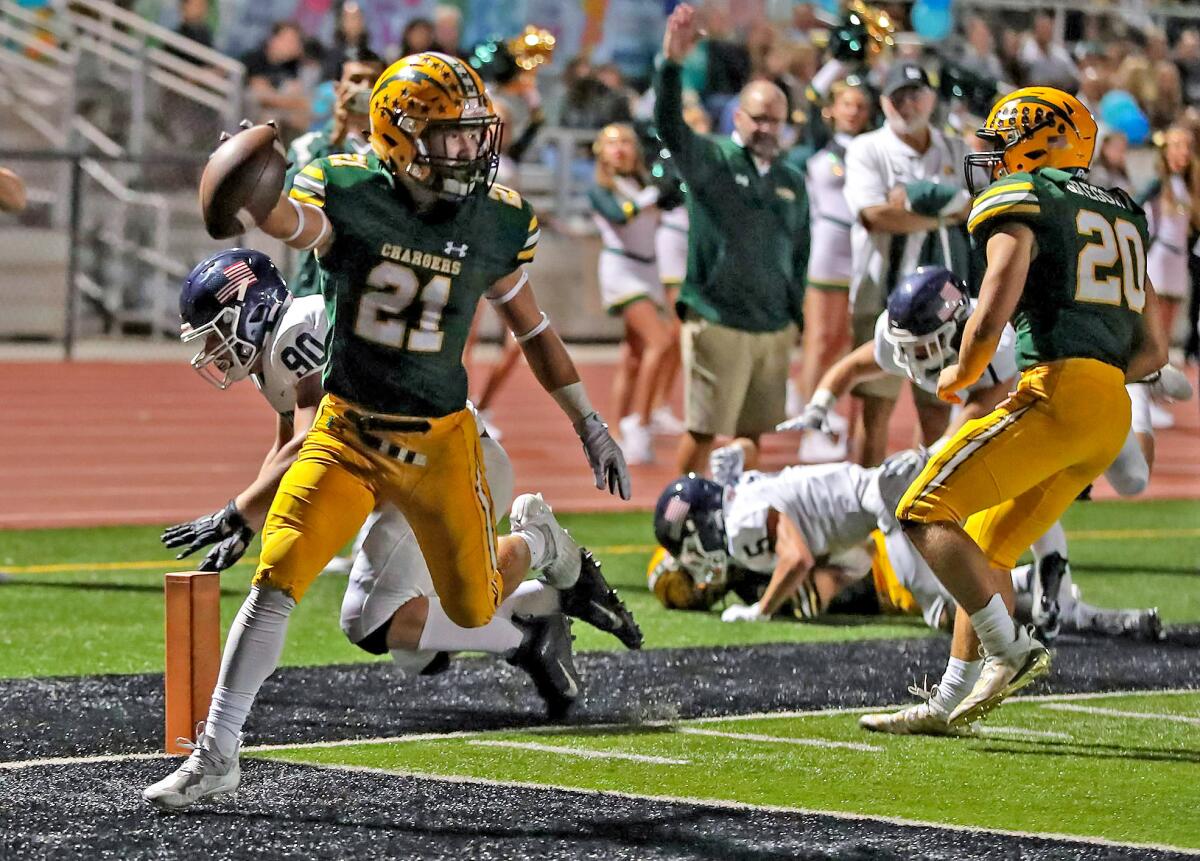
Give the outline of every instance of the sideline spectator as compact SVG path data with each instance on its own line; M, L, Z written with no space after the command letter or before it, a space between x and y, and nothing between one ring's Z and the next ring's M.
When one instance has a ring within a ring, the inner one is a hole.
M964 30L966 41L959 63L965 68L983 77L992 79L998 82L1006 79L1006 72L995 49L995 42L990 28L983 18L977 15L969 15L964 22Z
M334 90L335 104L333 119L325 128L301 136L294 141L288 152L289 167L284 190L291 190L301 170L312 161L329 155L342 153L365 154L372 150L366 134L370 123L369 109L371 88L386 68L385 60L367 49L350 48L345 54ZM319 272L315 255L308 252L302 256L298 271L288 282L289 291L296 296L307 296L321 291ZM301 179L301 189L292 194L303 202L303 183L307 180Z
M602 129L593 146L596 157L595 184L589 193L594 219L602 240L598 275L602 304L608 314L621 317L625 328L619 367L613 381L614 414L622 417L619 423L621 443L628 465L646 464L654 462L651 422L655 395L660 391L667 358L675 343L670 326L658 315L666 300L655 263L655 235L659 220L659 187L652 185L634 129L626 124L614 124Z
M1128 138L1123 132L1111 128L1101 127L1095 158L1088 174L1089 182L1103 188L1119 188L1133 195L1134 187L1127 168Z
M180 23L176 30L179 35L211 48L213 44L213 32L209 23L210 9L208 0L180 0Z
M1159 295L1159 305L1164 329L1171 338L1174 334L1174 325L1181 303L1189 298L1191 287L1188 259L1192 251L1191 235L1200 228L1200 160L1197 156L1194 133L1183 125L1173 125L1162 136L1156 164L1156 179L1136 197L1146 210L1151 242L1147 255L1147 274Z
M716 434L737 435L757 439L783 420L788 362L800 314L808 252L808 209L803 176L780 158L780 138L786 118L786 97L775 85L762 81L746 85L739 98L736 139L700 137L682 120L682 62L700 40L694 8L682 3L670 15L663 43L664 61L655 80L655 123L686 183L690 226L688 268L677 308L684 320L682 331L687 433L680 440L676 464L679 472L702 471Z
M1180 73L1184 101L1190 105L1200 104L1200 31L1190 28L1183 31L1180 35L1175 48L1174 61Z
M358 3L353 0L343 3L339 14L332 44L325 55L322 73L322 80L340 80L344 63L352 53L361 55L365 52L371 52L370 38L364 13Z
M833 85L831 102L825 113L832 128L833 136L829 143L806 160L806 185L810 202L812 246L807 272L804 311L803 359L799 376L799 393L807 403L824 372L848 351L850 338L849 293L852 269L851 231L853 219L844 194L846 175L845 152L854 138L865 131L875 111L872 97L862 80L855 77ZM827 436L818 431L806 432L800 451L801 460L807 462L838 460L845 458L845 445L832 445Z
M307 128L310 115L310 97L300 77L305 46L303 33L297 24L285 21L274 24L269 35L262 45L243 56L242 61L246 68L249 95L258 109L254 112L263 120L274 119L280 123L285 139Z
M433 49L452 56L460 56L461 46L462 12L457 7L440 3L433 11L433 24L434 34Z
M435 50L435 32L432 22L428 19L421 17L411 19L407 24L402 32L400 50L400 57Z
M1081 66L1080 81L1080 88L1076 96L1080 101L1094 116L1098 116L1100 103L1103 97L1112 88L1112 78L1107 66L1107 62L1102 56L1087 59Z
M569 68L570 78L565 80L566 85L558 124L569 128L598 129L615 122L628 122L631 118L630 105L624 95L607 87L586 60L576 59Z
M923 263L943 265L965 278L968 271L968 248L960 225L969 210L970 196L963 186L962 168L966 148L960 138L947 136L930 124L938 100L921 65L897 62L888 72L881 101L886 122L880 129L858 136L847 147L845 197L855 221L852 231L853 260L850 299L854 347L873 339L875 323L896 283ZM887 453L887 427L901 387L899 377L861 383L854 392L863 401L860 463L866 467L878 465ZM947 404L913 386L924 445L932 444L944 433L950 416Z
M1022 45L1019 57L1024 70L1023 80L1042 86L1055 87L1070 93L1075 90L1079 75L1078 69L1068 50L1055 36L1055 18L1050 12L1040 11L1035 14L1032 32L1027 36Z

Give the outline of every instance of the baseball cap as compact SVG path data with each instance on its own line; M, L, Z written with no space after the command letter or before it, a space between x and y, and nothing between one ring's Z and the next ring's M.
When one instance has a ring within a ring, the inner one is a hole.
M887 74L882 92L884 96L891 96L898 90L908 87L930 87L930 82L928 76L922 67L917 63L905 61L893 64Z

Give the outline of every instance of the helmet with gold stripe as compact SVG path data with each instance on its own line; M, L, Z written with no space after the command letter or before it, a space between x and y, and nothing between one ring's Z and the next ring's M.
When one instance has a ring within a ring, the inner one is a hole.
M379 78L372 91L370 109L370 142L376 154L395 174L425 186L445 201L460 202L478 189L490 187L498 165L501 126L480 76L462 60L442 53L426 52L405 57L392 64Z
M1027 87L1005 95L997 101L977 136L985 143L985 151L967 154L965 168L967 184L972 194L978 194L992 182L1007 175L1047 167L1071 171L1086 171L1091 164L1097 133L1097 124L1088 109L1075 96L1051 87Z

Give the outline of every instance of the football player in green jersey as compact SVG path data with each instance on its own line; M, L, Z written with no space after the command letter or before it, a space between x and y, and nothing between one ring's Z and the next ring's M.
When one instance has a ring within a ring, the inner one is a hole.
M984 172L991 186L977 195L967 224L974 243L986 252L987 265L977 306L966 324L957 361L941 371L937 395L950 402L982 376L1010 319L1018 332L1018 390L986 417L966 423L927 465L900 502L896 513L905 531L962 608L950 654L960 662L965 686L973 663L977 678L969 693L942 721L953 731L983 717L1004 698L1048 671L1050 656L1044 646L1013 622L1010 571L1019 556L1119 454L1130 428L1130 403L1124 383L1144 378L1166 363L1166 340L1157 316L1155 292L1146 275L1147 230L1143 212L1125 193L1092 187L1084 178L1093 153L1097 125L1085 107L1071 95L1049 88L1032 86L1000 98L978 135L990 148L965 158L969 186L977 193L976 172ZM984 647L982 667L975 662L975 634Z
M515 191L492 185L501 130L478 74L456 57L429 52L402 58L385 71L371 92L371 154L329 156L307 165L259 226L270 235L318 257L330 328L322 399L295 461L283 477L263 528L261 557L252 590L230 635L209 715L185 764L143 794L153 804L174 810L238 786L240 732L259 688L279 660L290 612L331 557L352 538L378 502L392 502L410 523L446 616L461 628L483 627L530 570L540 570L549 585L567 589L580 579L581 551L537 494L518 496L511 513L512 534L498 538L477 429L466 403L467 381L462 349L480 296L486 295L515 335L536 377L574 423L598 487L629 499L629 477L619 448L589 401L572 361L535 299L523 267L535 254L539 234L536 216ZM530 620L525 648L544 656L545 684L568 700L579 693L569 671L569 626L537 626Z

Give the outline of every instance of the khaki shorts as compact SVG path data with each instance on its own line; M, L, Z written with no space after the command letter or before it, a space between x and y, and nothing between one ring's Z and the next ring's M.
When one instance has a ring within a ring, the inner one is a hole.
M690 432L715 435L754 435L773 431L776 424L785 419L785 395L791 351L796 339L796 326L790 325L777 332L751 332L734 329L704 320L693 319L683 322L681 337L685 387L685 423Z

